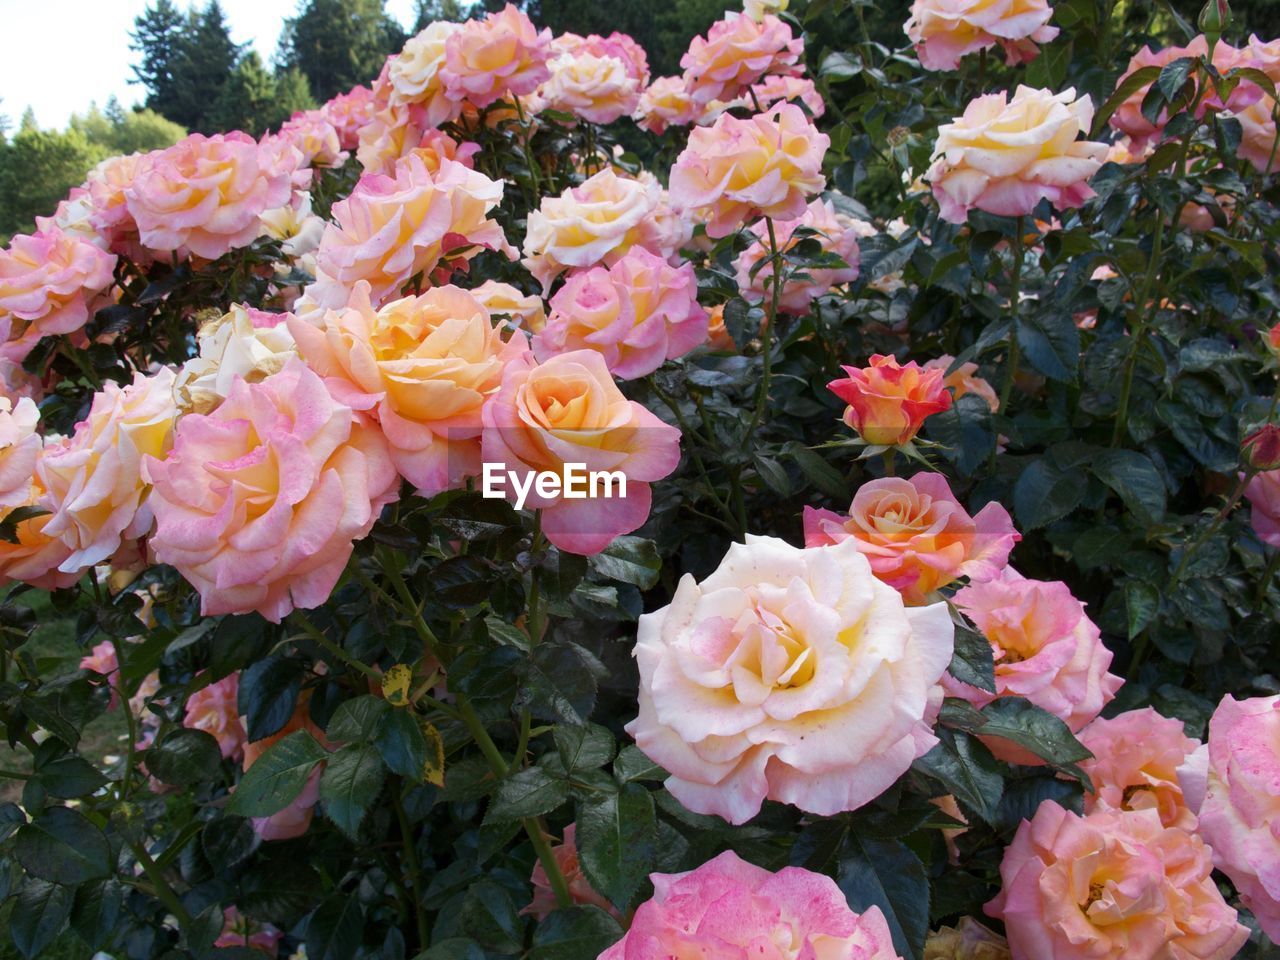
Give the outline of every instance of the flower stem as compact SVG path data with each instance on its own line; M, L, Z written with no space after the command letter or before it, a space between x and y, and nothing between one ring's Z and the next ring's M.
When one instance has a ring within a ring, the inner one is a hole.
M1005 377L999 400L999 410L1002 416L1008 416L1008 404L1020 360L1020 342L1018 336L1018 321L1020 310L1021 279L1024 256L1023 232L1024 228L1024 217L1020 216L1016 220L1015 235L1013 241L1013 259L1009 297L1011 318L1010 345Z

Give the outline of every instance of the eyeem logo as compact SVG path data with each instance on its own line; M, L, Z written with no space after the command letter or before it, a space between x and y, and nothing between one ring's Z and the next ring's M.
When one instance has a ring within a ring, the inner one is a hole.
M564 463L563 472L549 471L516 471L504 469L506 464L485 462L482 467L481 493L484 498L510 499L506 491L508 484L515 495L514 505L517 510L522 509L531 490L542 500L564 499L627 498L627 476L619 471L588 471L585 463Z

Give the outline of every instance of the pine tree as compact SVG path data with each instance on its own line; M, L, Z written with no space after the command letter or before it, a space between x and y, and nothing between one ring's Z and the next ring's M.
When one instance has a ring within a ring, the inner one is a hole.
M218 126L214 119L222 91L239 62L242 47L232 41L224 12L217 0L210 0L202 11L189 11L187 28L172 69L174 84L174 104L171 112L163 112L165 116L191 130L206 133L216 132Z
M463 0L415 0L415 21L413 29L413 34L419 32L433 22L440 21L460 22L467 19L471 14L472 4Z
M282 34L277 60L282 69L297 68L307 79L312 95L321 100L326 100L359 84L369 82L377 76L387 56L398 51L406 38L399 24L385 12L383 0L305 0L296 16L289 19Z
M251 51L242 58L223 86L210 118L218 130L242 130L256 137L261 135L272 123L278 111L276 82L264 66L256 51Z
M132 42L129 48L141 54L141 62L133 66L134 82L142 85L147 89L146 106L168 117L176 109L175 94L174 67L183 49L185 28L187 21L170 0L156 0L155 6L148 6L144 13L135 18L135 29L130 35Z
M277 118L270 125L274 126L290 118L294 113L314 109L318 105L312 95L306 76L295 67L277 71L275 75Z

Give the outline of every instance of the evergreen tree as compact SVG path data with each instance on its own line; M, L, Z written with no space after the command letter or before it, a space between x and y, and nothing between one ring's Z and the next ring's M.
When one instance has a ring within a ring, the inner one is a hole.
M433 22L440 21L462 22L471 16L473 4L464 0L415 0L415 21L412 33L416 34Z
M316 108L317 104L312 94L306 76L295 67L278 71L275 75L276 93L276 119L272 121L272 126L285 121L295 113Z
M155 6L147 6L145 12L134 19L135 29L130 35L132 42L129 48L141 54L141 62L133 66L134 82L142 85L147 89L146 106L168 117L176 108L174 69L184 46L184 31L187 21L170 0L156 0Z
M3 149L3 161L0 165L0 235L33 231L35 216L50 216L71 188L80 184L91 167L112 153L108 148L90 142L81 131L70 129L65 132L39 130L29 110L21 129Z
M210 117L212 123L218 130L242 130L257 138L274 122L278 111L276 81L264 66L256 51L250 51L241 59L223 86Z
M187 29L173 67L174 99L172 111L160 111L170 119L194 131L210 134L218 129L215 117L222 91L239 62L242 48L232 41L224 12L217 0L210 0L199 13L194 8L189 12Z
M359 84L369 82L377 76L388 55L399 51L406 38L398 23L385 12L383 0L304 0L297 16L288 19L281 37L277 60L282 69L296 68L306 77L312 94L319 100L326 100Z

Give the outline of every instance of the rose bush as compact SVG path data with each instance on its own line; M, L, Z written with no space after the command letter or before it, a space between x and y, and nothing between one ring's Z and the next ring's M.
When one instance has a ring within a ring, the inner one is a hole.
M172 148L110 159L0 254L0 831L0 954L130 958L378 960L661 960L696 956L748 960L1264 960L1275 955L1280 906L1280 184L1275 180L1280 45L1211 0L1194 27L1172 10L1080 0L917 0L909 10L811 0L750 0L690 39L677 73L661 77L632 37L546 30L534 4L426 26L362 85L265 133L193 134Z

